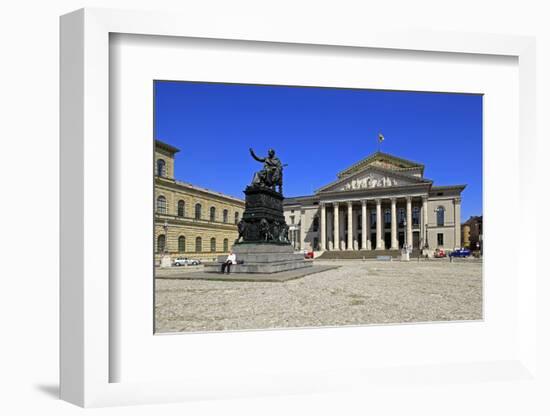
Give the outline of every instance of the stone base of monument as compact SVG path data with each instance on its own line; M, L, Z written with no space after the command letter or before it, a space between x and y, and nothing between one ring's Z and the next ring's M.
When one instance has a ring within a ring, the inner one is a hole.
M168 268L172 266L172 264L171 257L168 255L163 255L161 258L160 263L160 267L163 268Z
M293 246L286 244L280 244L242 243L234 245L232 251L236 256L237 264L231 266L231 273L269 274L311 267L313 262L305 260L303 253L294 253ZM220 256L217 262L212 262L204 263L204 272L220 273L221 264L226 260L227 256Z

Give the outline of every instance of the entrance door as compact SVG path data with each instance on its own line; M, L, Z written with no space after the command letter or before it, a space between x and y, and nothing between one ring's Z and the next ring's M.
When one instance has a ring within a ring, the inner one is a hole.
M415 249L419 249L420 247L420 233L418 232L413 232L413 248Z
M403 248L404 244L405 237L405 233L403 232L399 232L398 235L399 248Z
M391 232L385 232L384 237L385 247L386 249L390 249L391 247Z

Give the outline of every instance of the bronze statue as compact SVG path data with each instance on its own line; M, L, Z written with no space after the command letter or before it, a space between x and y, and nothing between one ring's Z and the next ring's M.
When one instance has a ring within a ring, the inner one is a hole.
M264 186L276 191L278 185L280 194L282 194L283 176L282 178L283 166L280 160L275 156L275 152L273 149L269 149L267 157L263 158L258 157L254 152L252 148L250 148L250 154L255 160L264 164L263 169L255 173L252 183L252 185L260 186Z
M238 230L238 236L236 240L235 239L235 244L236 244L243 238L244 240L244 236L246 231L247 224L241 219L238 224L237 226Z

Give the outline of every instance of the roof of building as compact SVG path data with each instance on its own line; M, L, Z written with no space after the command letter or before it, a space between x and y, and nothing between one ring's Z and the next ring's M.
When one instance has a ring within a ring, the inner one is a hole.
M180 152L180 149L177 148L161 141L157 139L155 141L155 146L165 150L171 153L175 153Z
M432 186L431 189L432 192L436 191L453 190L459 190L461 191L465 189L467 185L465 184L460 184L456 185L450 185Z
M191 184L191 183L175 180L175 184L184 187L199 191L200 192L206 193L219 197L232 200L239 203L244 204L245 201L236 197L232 196L216 191L210 190L210 189Z

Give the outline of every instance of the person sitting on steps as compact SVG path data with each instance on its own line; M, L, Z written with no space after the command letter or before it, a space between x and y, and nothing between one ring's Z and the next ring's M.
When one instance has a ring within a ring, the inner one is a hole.
M236 256L231 250L226 260L222 265L221 267L221 271L222 275L224 273L226 268L227 268L227 274L230 274L230 271L231 265L236 264Z

